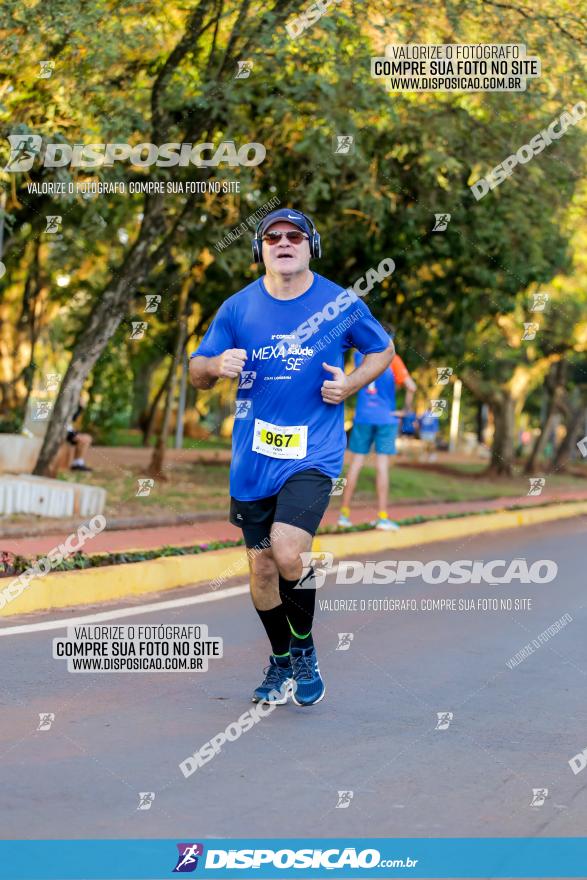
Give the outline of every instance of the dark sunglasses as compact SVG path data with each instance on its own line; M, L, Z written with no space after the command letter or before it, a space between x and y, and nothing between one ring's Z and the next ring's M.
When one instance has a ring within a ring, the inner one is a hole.
M269 232L263 236L263 241L267 243L270 246L274 245L281 241L282 236L286 237L288 241L298 246L303 240L308 238L308 236L299 231L291 230L289 231L281 231Z

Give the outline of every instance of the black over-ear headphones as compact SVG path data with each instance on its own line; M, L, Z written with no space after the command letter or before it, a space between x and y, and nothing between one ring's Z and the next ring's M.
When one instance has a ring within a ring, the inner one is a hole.
M310 258L320 258L322 255L320 234L318 232L311 218L300 211L296 212L304 217L311 229L309 240ZM254 236L252 240L252 255L254 263L263 263L262 252L262 238L259 237L259 231L266 218L259 222L256 228ZM287 223L287 218L278 218L285 220Z

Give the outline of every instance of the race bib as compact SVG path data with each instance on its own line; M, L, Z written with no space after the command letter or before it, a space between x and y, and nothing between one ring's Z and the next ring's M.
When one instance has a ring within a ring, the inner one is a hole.
M283 459L300 459L305 458L307 450L307 426L278 426L255 418L252 451L274 458Z

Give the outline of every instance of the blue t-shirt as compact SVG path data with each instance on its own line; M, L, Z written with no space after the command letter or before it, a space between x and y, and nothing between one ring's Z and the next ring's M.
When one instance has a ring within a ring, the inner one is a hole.
M214 357L231 348L246 349L247 360L239 381L235 406L230 483L231 496L239 500L256 500L277 494L288 478L300 471L314 467L334 480L342 469L346 440L344 429L344 404L328 404L322 400L321 385L334 376L322 367L323 362L344 369L344 352L351 346L366 354L384 351L389 343L389 337L364 303L356 294L315 273L313 283L306 292L292 300L278 300L269 294L261 278L227 299L221 306L198 348L191 356Z
M407 412L402 418L402 422L401 433L404 435L412 436L415 434L416 426L416 414L413 412Z
M384 372L368 385L359 390L357 395L354 422L362 424L381 425L398 424L398 417L392 414L396 407L395 378L391 368L387 368ZM355 356L355 367L359 366L363 359L363 355L356 351Z
M428 409L419 418L419 429L421 433L437 433L439 429L439 420L437 416L432 414Z

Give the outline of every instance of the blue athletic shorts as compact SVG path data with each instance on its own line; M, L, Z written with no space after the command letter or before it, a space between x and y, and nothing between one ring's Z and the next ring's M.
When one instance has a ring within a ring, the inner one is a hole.
M397 425L392 424L378 425L374 425L363 423L354 423L349 440L349 450L358 454L368 454L374 443L376 453L381 454L396 455L396 447Z

